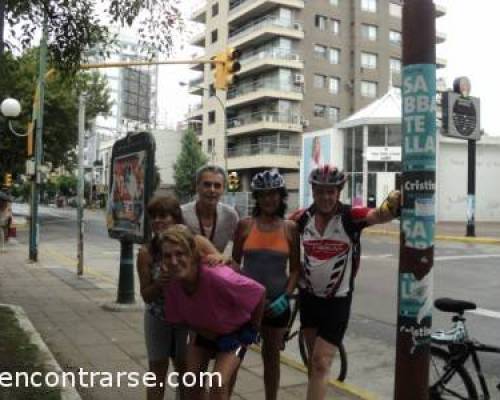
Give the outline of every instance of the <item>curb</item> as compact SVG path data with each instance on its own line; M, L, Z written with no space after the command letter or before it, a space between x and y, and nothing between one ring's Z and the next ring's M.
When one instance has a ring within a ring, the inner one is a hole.
M500 245L500 239L488 237L464 237L449 235L435 235L435 240L446 241L450 241L466 243L473 244L471 243L483 244L487 244ZM364 233L371 235L382 235L396 237L400 237L400 232L396 231L371 229L367 229Z
M335 388L345 392L350 395L356 397L361 400L379 400L375 395L370 392L366 390L347 383L338 381L333 379L328 380L328 385L335 387ZM306 374L308 373L307 368L301 363L281 353L280 356L280 363L281 363L291 368ZM260 347L256 345L252 345L250 349L257 353L261 353Z
M42 357L44 365L48 367L49 370L55 372L60 375L64 372L51 352L27 316L22 307L8 304L0 304L2 306L11 309L14 313L21 328L29 337L32 344L36 346ZM59 386L61 393L61 400L81 400L81 397L75 388L71 386Z

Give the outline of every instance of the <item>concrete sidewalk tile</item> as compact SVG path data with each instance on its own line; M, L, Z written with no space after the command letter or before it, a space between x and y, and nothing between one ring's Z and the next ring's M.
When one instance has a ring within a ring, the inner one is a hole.
M87 326L82 327L78 328L67 327L64 331L73 342L77 345L95 345L106 344L110 341L103 335L95 329Z
M107 343L99 345L94 344L90 345L80 345L79 350L84 353L91 362L95 362L122 361L127 361L131 358L117 346L107 341Z
M240 395L245 395L249 393L253 393L263 389L264 385L262 377L257 376L252 372L244 368L240 368L237 378L235 386L235 393L238 393Z

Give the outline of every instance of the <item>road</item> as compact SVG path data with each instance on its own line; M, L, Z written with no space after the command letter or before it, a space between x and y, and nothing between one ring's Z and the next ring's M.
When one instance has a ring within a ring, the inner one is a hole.
M351 321L345 342L349 359L348 382L373 392L383 399L391 398L395 351L394 347L396 331L397 288L399 243L394 237L365 235L363 239L363 252L361 269L357 278ZM434 297L451 297L475 301L482 310L466 314L470 334L482 342L500 346L500 304L499 300L500 286L500 246L480 244L468 244L443 241L436 243L434 271ZM108 238L102 212L85 211L85 257L86 273L96 274L107 279L110 284L117 282L118 273L119 245L117 241ZM76 258L76 209L51 209L42 207L40 211L41 219L41 242L44 249L60 255L61 262ZM500 382L500 355L481 355L482 364L491 386ZM450 315L435 311L433 315L433 327L447 329L450 325ZM285 352L292 358L299 359L296 343L290 342ZM19 234L20 243L26 242L27 236L26 232Z

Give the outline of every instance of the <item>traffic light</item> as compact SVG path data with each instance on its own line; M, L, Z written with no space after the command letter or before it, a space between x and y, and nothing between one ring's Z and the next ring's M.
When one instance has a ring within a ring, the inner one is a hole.
M4 186L7 187L11 187L12 185L12 174L10 173L5 173L4 180Z
M241 66L238 60L241 54L239 50L236 50L232 48L228 48L214 56L212 59L216 61L214 74L215 80L214 85L216 89L227 90L229 86L233 84L235 78L234 74L240 70Z
M238 190L239 188L239 178L237 172L233 171L234 172L229 173L228 180L228 189L230 192L234 192Z

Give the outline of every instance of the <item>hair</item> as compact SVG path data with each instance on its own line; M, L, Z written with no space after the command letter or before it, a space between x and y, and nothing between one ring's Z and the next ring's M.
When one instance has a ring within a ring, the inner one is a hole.
M205 165L199 168L196 172L196 186L200 183L202 175L206 172L210 172L212 173L221 175L223 178L223 182L225 186L227 179L227 178L225 169L217 165L208 164L210 165Z
M158 240L160 248L164 244L168 242L173 244L178 245L186 251L188 255L192 258L196 265L198 265L201 259L201 256L197 247L195 240L195 235L184 225L179 224L175 224L160 234Z
M172 216L176 224L183 224L184 221L179 201L178 202L177 198L171 195L167 195L163 196L156 196L151 199L147 206L147 212L149 217L152 218L156 216L164 216L168 215Z
M288 196L287 188L283 188L273 189L270 190L277 190L280 195L280 203L277 209L273 215L282 218L284 218L287 208L287 204L286 200ZM256 217L260 216L262 212L259 205L259 199L258 201L259 194L266 191L252 191L252 196L256 201L255 206L252 212L252 217Z

